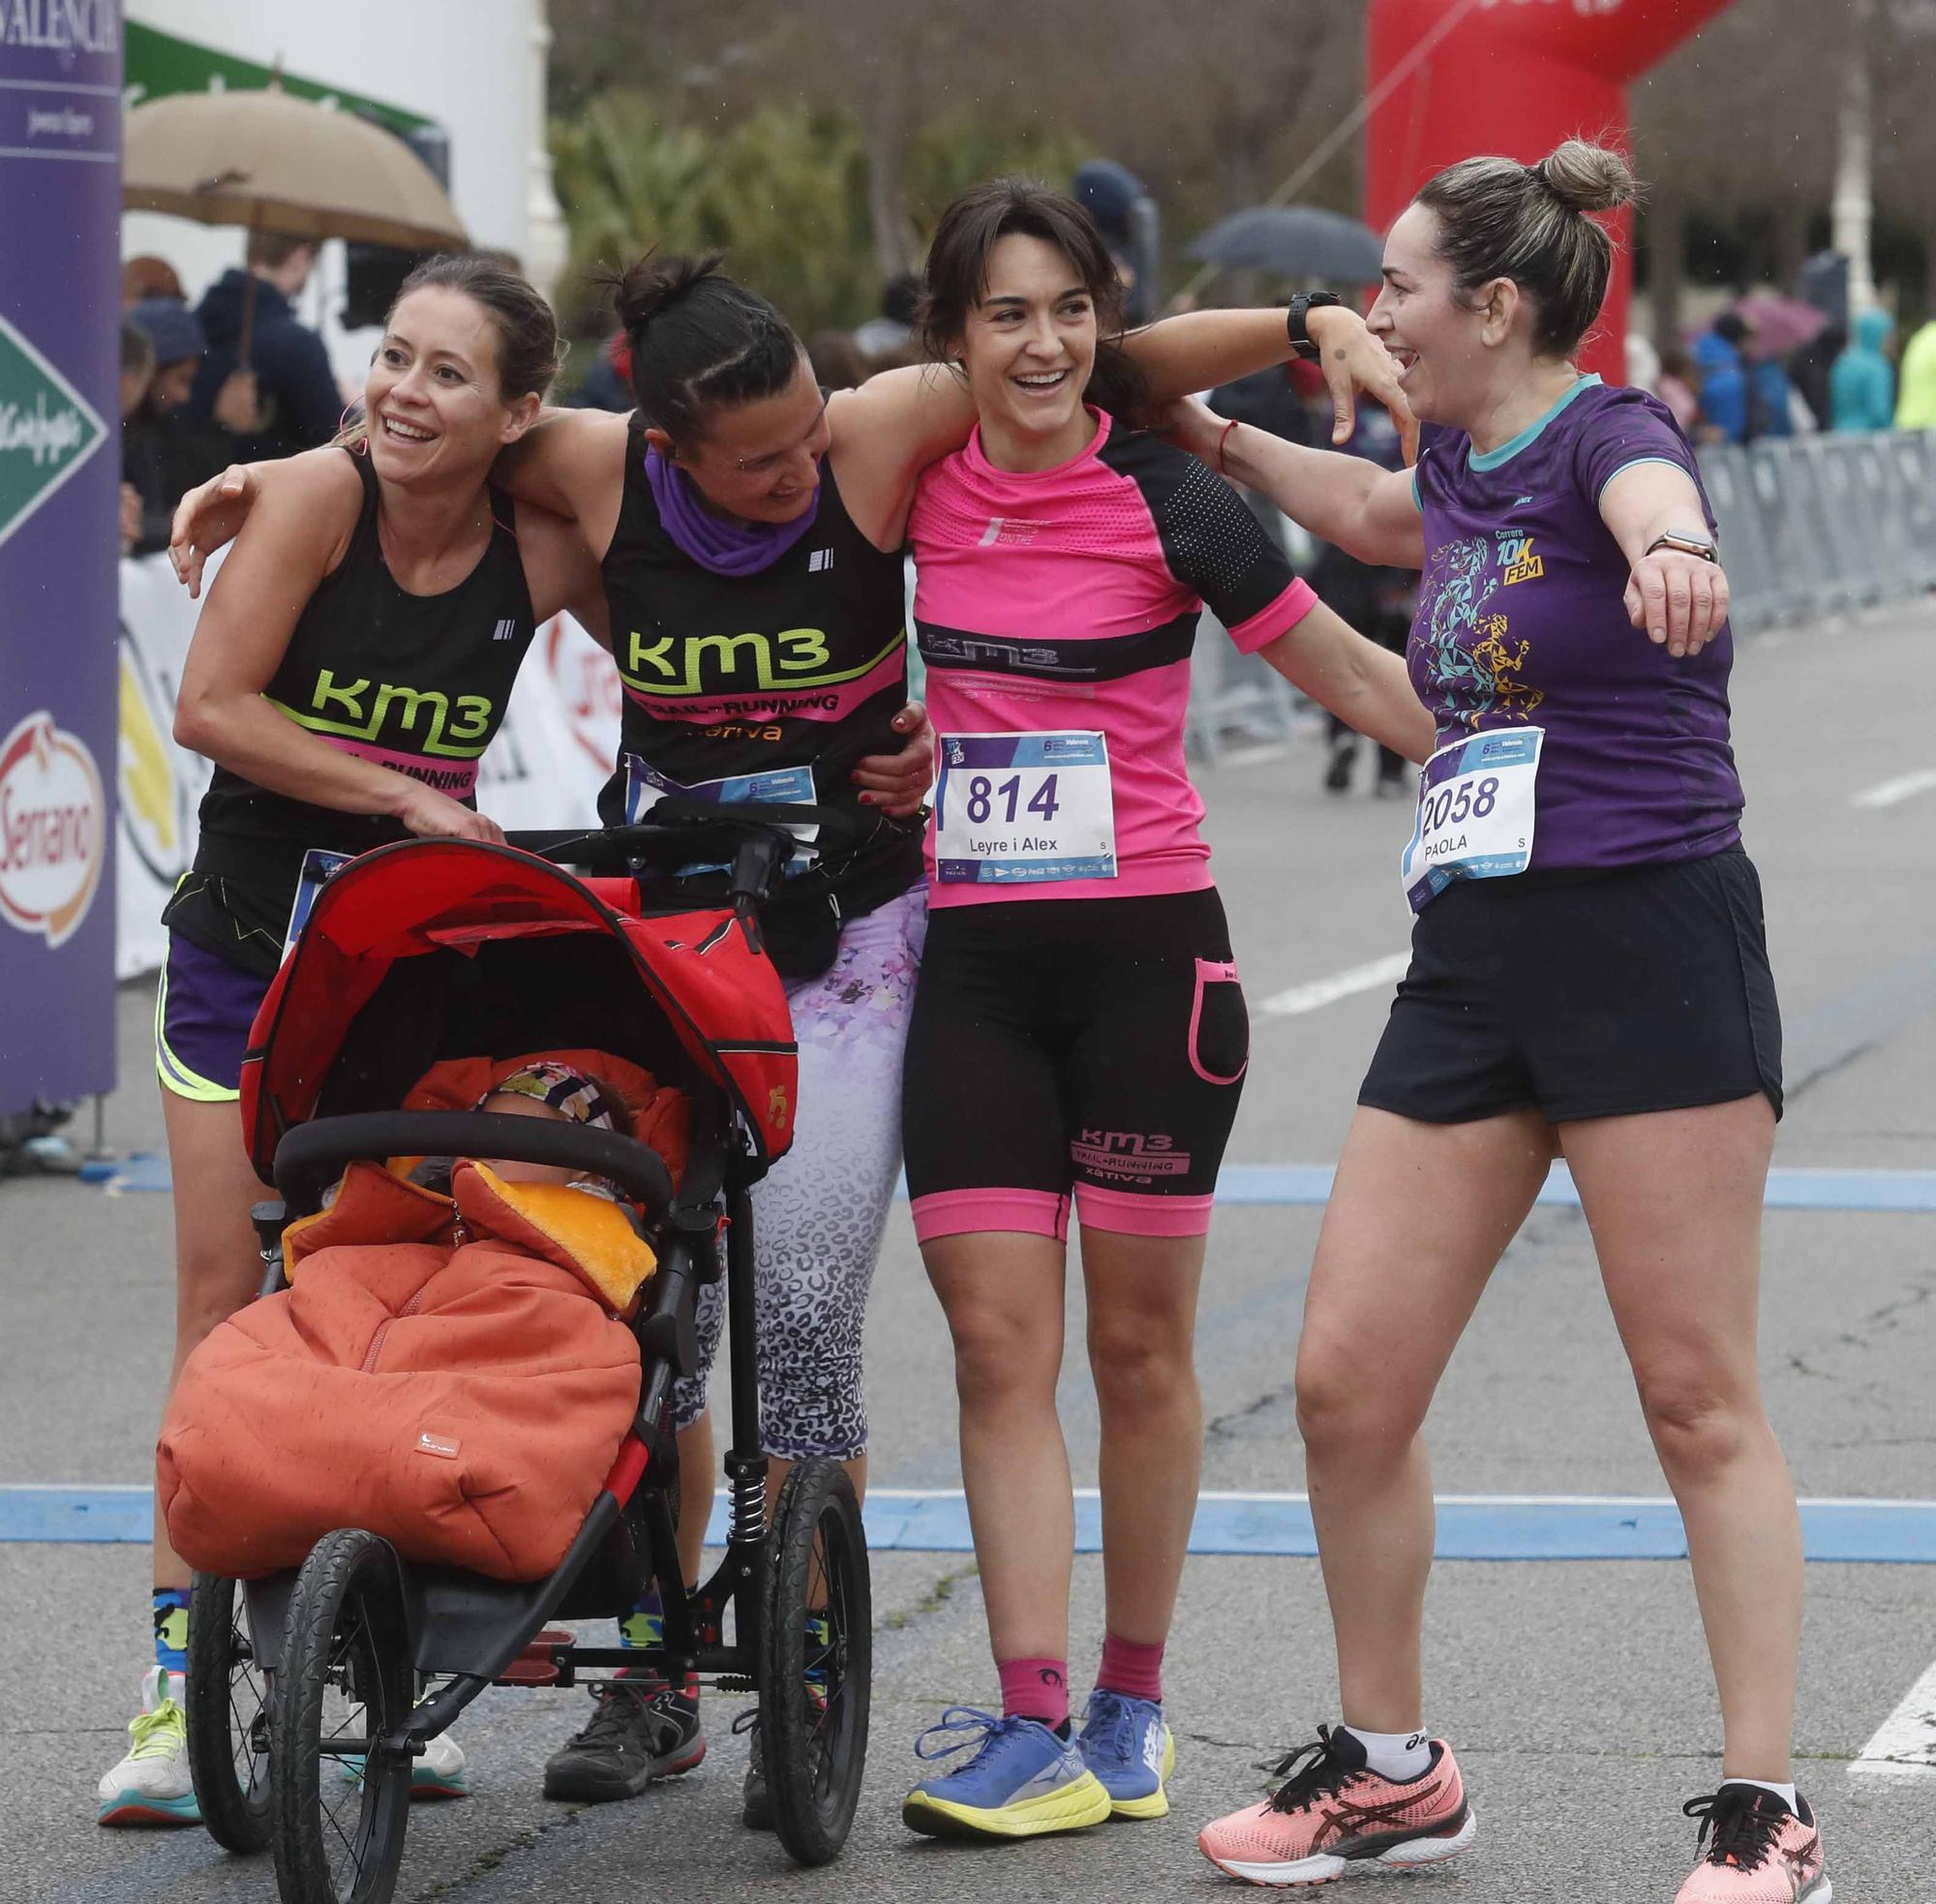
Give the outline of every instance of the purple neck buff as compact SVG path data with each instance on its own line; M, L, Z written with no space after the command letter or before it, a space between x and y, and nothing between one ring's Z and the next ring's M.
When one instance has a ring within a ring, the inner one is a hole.
M768 568L804 534L817 517L818 488L807 509L794 521L776 524L730 522L706 508L683 471L650 445L646 446L645 465L662 525L681 551L708 571L720 576L744 576Z

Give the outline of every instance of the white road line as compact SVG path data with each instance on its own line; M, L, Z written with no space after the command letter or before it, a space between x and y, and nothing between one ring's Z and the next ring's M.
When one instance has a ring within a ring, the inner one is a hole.
M1923 770L1893 777L1869 787L1852 796L1851 805L1867 808L1884 808L1926 792L1936 791L1936 770Z
M1936 1663L1931 1664L1849 1767L1852 1778L1936 1778Z
M1409 964L1409 953L1400 952L1338 972L1318 980L1286 989L1261 1001L1256 1010L1268 1016L1294 1015L1315 1011L1356 993L1388 985L1403 977Z

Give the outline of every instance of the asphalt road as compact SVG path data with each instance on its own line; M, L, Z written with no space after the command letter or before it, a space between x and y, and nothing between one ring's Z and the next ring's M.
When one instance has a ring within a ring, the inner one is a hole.
M715 1700L706 1766L630 1805L572 1811L538 1797L537 1767L582 1713L582 1694L492 1692L463 1723L476 1795L414 1813L400 1900L927 1899L1211 1897L1225 1884L1195 1852L1194 1826L1256 1789L1255 1762L1309 1738L1337 1697L1314 1560L1205 1556L1192 1560L1166 1676L1180 1752L1171 1820L989 1852L912 1840L896 1818L916 1733L947 1703L993 1698L978 1593L965 1556L879 1554L873 1753L853 1842L835 1867L804 1875L737 1822L743 1749ZM1736 668L1737 733L1787 1025L1790 1100L1778 1165L1936 1170L1936 792L1862 806L1862 790L1936 765L1926 713L1936 604L1749 642ZM1422 1897L1586 1903L1672 1898L1694 1846L1679 1802L1716 1782L1718 1731L1687 1571L1675 1561L1441 1562L1434 1578L1427 1719L1459 1748L1481 1822L1477 1847L1456 1866L1404 1880ZM1390 989L1382 982L1296 1013L1269 1013L1266 1000L1402 952L1407 923L1394 880L1404 807L1319 793L1320 749L1309 734L1288 749L1203 773L1218 867L1255 1015L1253 1067L1230 1158L1258 1164L1333 1162ZM14 1758L0 1816L0 1900L83 1904L272 1897L267 1863L227 1859L200 1833L109 1834L93 1826L93 1780L118 1754L146 1647L146 1554L136 1546L0 1544L0 1621ZM167 1354L171 1293L166 1199L47 1181L0 1183L0 1484L142 1482ZM1762 1351L1771 1406L1805 1496L1936 1497L1936 1216L1820 1210L1770 1214ZM1437 1488L1450 1495L1661 1495L1578 1213L1542 1208L1509 1254L1446 1379L1432 1432ZM1876 1781L1850 1767L1936 1655L1936 1566L1813 1564L1799 1722L1800 1781L1822 1818L1839 1904L1927 1904L1936 1899L1936 1772ZM1253 1493L1302 1488L1289 1379L1315 1208L1228 1208L1218 1217L1198 1344L1210 1428L1205 1486ZM902 1210L892 1224L869 1326L876 1483L918 1490L957 1485L946 1342ZM149 1000L122 996L123 1087L110 1104L109 1137L121 1149L159 1148L160 1117L145 1053ZM1072 1294L1065 1414L1079 1479L1094 1479L1096 1415L1082 1376L1079 1295ZM1100 1561L1078 1561L1074 1657L1079 1680L1100 1639Z

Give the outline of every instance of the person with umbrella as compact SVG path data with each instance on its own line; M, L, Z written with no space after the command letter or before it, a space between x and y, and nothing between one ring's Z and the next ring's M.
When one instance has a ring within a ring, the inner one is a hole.
M328 443L342 423L344 404L321 339L296 317L294 306L313 275L318 252L317 242L271 230L249 233L246 268L231 267L208 289L197 311L208 344L188 403L188 414L198 421L207 419L224 385L238 372L251 376L262 408L257 430L241 441L240 453L250 458L276 459Z

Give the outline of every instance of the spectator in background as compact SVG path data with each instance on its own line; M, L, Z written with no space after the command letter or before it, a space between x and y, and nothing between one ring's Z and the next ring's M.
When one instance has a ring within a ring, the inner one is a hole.
M246 269L231 268L208 290L197 312L207 338L207 351L189 405L192 415L205 424L214 414L218 394L228 388L237 370L252 374L260 412L235 452L243 460L278 458L328 443L339 431L344 406L320 338L296 318L292 305L310 280L318 251L316 241L258 231L250 235ZM248 363L239 363L239 346L254 281Z
M185 293L177 273L166 260L152 255L140 255L124 260L121 279L122 309L125 314L143 301L151 298L166 297L186 304Z
M830 327L815 331L806 340L807 354L817 382L826 391L856 388L871 375L874 365L859 346L854 335L843 329Z
M1693 359L1684 348L1675 344L1661 353L1656 394L1671 411L1677 424L1691 440L1695 439L1701 417L1701 403L1698 393L1699 374Z
M190 400L206 371L207 342L199 320L180 300L164 296L144 300L128 313L127 325L144 336L152 352L151 374L135 406L124 413L123 445L124 479L140 497L140 512L132 553L142 556L167 547L173 509L183 494L250 453L245 448L258 420L252 378L233 373L215 389L212 416L205 422L195 419Z
M1883 348L1894 326L1889 314L1877 308L1861 312L1854 321L1854 340L1835 360L1830 379L1830 407L1832 429L1839 433L1863 433L1891 429L1894 419L1895 403L1894 373Z
M124 428L144 401L153 378L155 364L154 348L145 331L124 320L121 329L120 386L119 413ZM125 558L133 553L141 536L143 504L140 491L126 478L124 455L124 477L120 492L120 533L121 555Z
M867 358L876 359L908 351L913 337L913 322L923 285L919 274L906 271L892 278L883 286L880 314L858 327L853 335L854 346Z
M1748 327L1733 313L1723 313L1709 331L1696 338L1691 354L1700 378L1698 391L1702 440L1744 444L1748 436L1748 380L1738 343Z
M627 413L634 408L630 379L631 360L629 345L622 332L610 337L598 351L585 377L566 403L569 408L593 408L616 413Z
M1929 320L1909 337L1902 351L1895 427L1920 430L1936 428L1936 319Z
M1849 345L1848 329L1831 318L1816 336L1790 353L1784 367L1793 387L1797 403L1790 406L1800 431L1815 431L1826 427L1832 408L1830 386L1833 367Z

